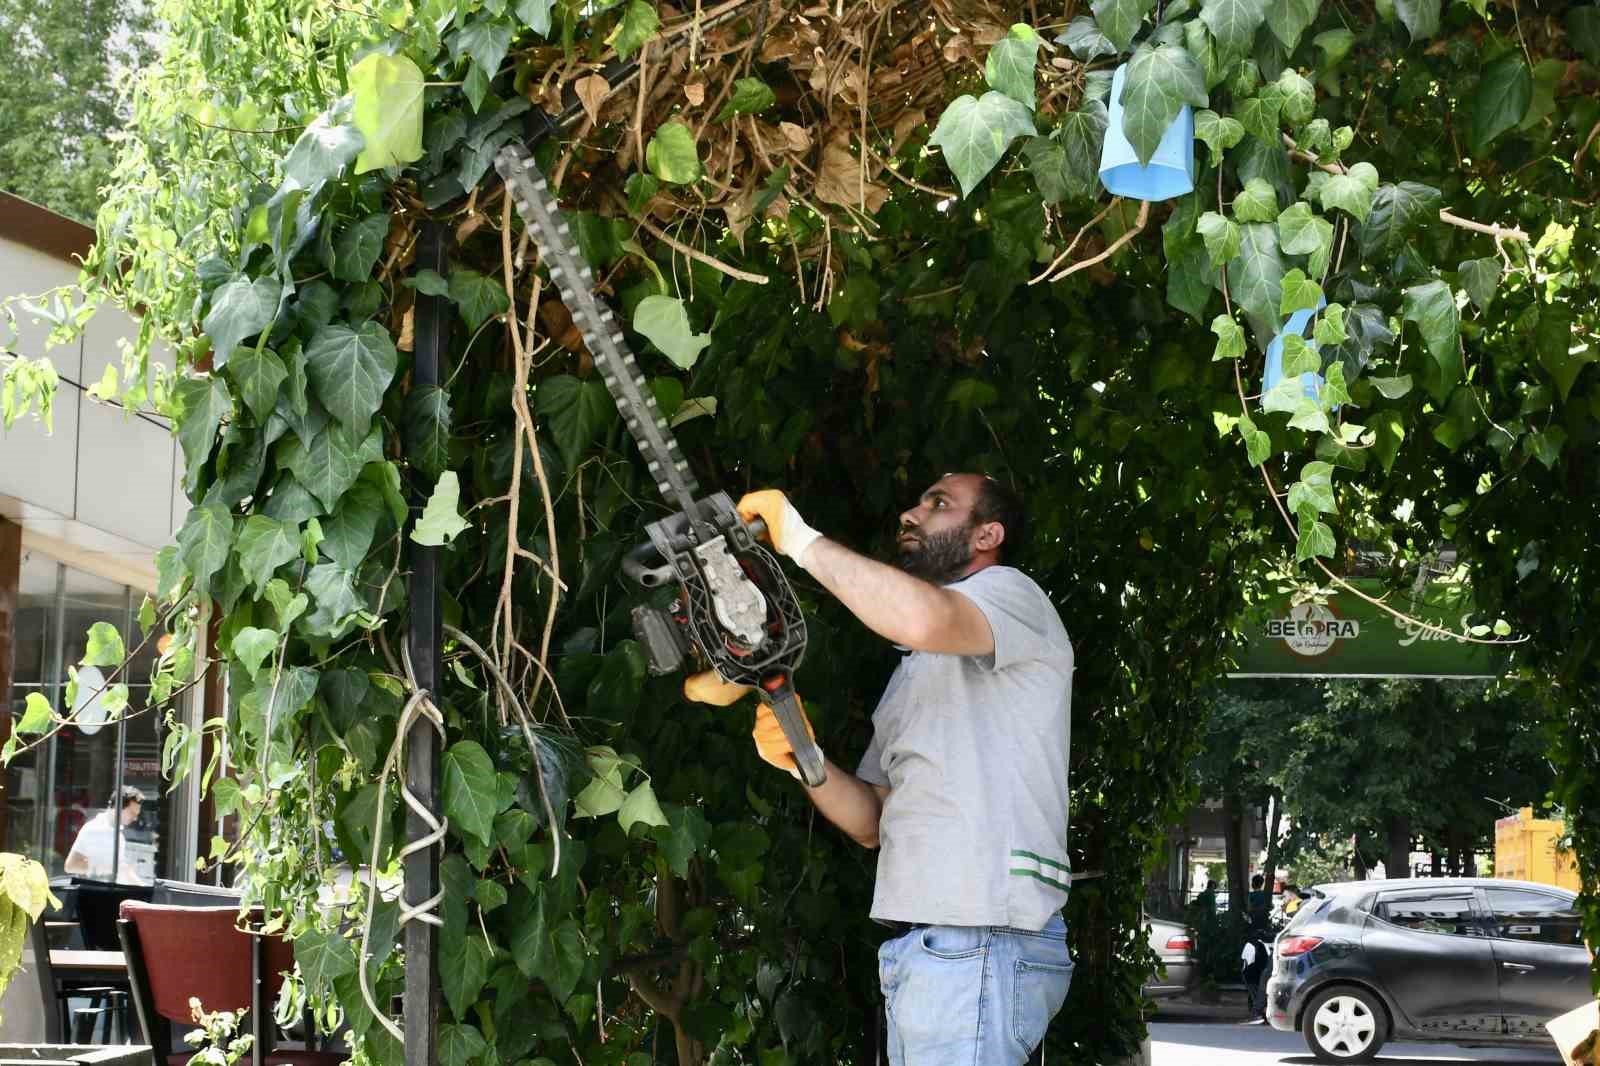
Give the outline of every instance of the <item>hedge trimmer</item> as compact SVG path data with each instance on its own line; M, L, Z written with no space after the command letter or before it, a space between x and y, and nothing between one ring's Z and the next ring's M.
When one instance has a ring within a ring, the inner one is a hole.
M752 687L771 708L793 750L802 781L814 787L825 780L822 754L809 734L792 679L806 645L806 625L795 596L775 557L758 543L761 523L746 524L724 491L704 496L627 344L620 320L595 295L593 275L536 163L523 145L514 141L501 149L494 161L519 214L532 235L549 274L581 334L662 498L677 512L647 526L648 541L636 547L624 561L624 573L649 590L677 581L678 598L665 610L642 604L632 612L633 626L654 675L676 672L691 658L717 672L724 680Z

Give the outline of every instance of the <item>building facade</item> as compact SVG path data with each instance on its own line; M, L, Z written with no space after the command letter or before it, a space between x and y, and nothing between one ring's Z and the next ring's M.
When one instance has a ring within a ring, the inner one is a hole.
M0 432L0 710L0 740L9 735L31 694L43 696L59 714L76 710L76 721L12 761L0 775L0 849L37 858L55 878L67 875L67 858L80 832L128 785L145 797L137 817L116 837L117 868L123 879L194 879L201 805L192 780L173 785L162 777L162 751L168 732L164 711L148 711L145 700L161 634L145 639L136 620L140 604L156 586L155 553L175 537L189 506L181 490L182 455L166 420L92 398L86 388L121 361L121 349L138 328L133 318L106 306L68 344L46 347L51 325L18 311L13 336L0 321L0 351L50 359L60 378L50 429L31 415ZM94 235L87 227L0 192L0 298L36 294L73 283ZM83 658L86 630L99 621L116 627L130 652L128 709L118 718L88 697L98 686L93 675L80 675L79 707L67 707L68 672ZM204 691L190 691L176 712L197 725L203 713Z

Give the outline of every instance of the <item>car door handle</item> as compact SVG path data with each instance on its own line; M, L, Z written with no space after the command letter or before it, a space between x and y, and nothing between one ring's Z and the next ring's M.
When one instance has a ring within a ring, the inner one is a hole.
M1515 973L1529 973L1534 971L1536 967L1532 965L1507 962L1501 962L1502 967Z

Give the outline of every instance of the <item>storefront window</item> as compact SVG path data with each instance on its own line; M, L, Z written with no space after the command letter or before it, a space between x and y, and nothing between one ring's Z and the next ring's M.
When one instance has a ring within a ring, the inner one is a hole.
M44 862L53 877L67 875L143 883L171 874L172 848L162 829L171 823L170 803L160 778L161 712L147 709L149 682L157 657L153 640L143 648L134 615L143 596L137 590L79 571L31 551L23 558L15 643L17 649L12 714L20 713L29 692L40 692L61 713L75 711L74 721L33 752L14 761L6 776L8 802L4 821L8 847L27 852ZM88 627L101 621L117 628L132 656L127 672L116 679L130 685L129 705L121 721L111 721L97 695L108 679L112 669L80 668L76 708L66 707L68 670L83 658Z

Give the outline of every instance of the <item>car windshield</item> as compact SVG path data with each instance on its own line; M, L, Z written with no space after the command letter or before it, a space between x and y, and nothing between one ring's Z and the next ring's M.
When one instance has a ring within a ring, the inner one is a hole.
M1330 897L1314 897L1305 901L1296 912L1283 932L1288 934L1309 923L1312 918L1326 907L1330 901Z

